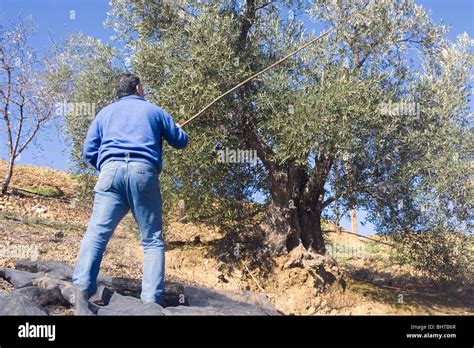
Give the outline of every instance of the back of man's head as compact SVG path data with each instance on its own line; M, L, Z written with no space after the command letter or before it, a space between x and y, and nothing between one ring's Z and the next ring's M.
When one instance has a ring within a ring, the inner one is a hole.
M116 78L115 85L116 94L117 98L121 98L130 95L135 95L136 89L138 84L140 84L140 80L138 76L131 74L121 74Z

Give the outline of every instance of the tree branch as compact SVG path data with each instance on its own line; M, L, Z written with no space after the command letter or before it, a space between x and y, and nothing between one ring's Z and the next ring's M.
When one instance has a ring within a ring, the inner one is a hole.
M24 115L24 105L25 99L20 90L20 96L22 97L22 101L19 106L19 112L18 127L14 145L12 149L12 153L14 157L16 157L18 145L23 125Z
M3 113L3 117L6 125L7 131L8 146L10 150L10 154L12 152L13 148L13 144L11 126L10 119L8 115L8 111L10 102L11 94L11 71L8 65L5 65L5 62L4 57L2 54L2 58L3 68L6 70L7 74L7 94L5 98L5 103Z

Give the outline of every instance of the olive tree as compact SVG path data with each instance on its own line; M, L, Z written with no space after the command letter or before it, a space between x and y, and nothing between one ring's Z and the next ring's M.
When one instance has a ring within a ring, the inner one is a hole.
M468 207L472 202L469 151L472 146L472 133L468 111L469 82L473 59L470 50L473 41L465 34L452 43L447 37L447 28L432 21L423 8L412 1L384 1L356 0L287 2L262 0L232 1L144 1L112 0L108 21L129 49L134 71L144 78L152 99L173 114L178 122L182 122L212 99L303 43L310 37L302 18L309 15L317 24L335 29L322 40L272 72L242 87L187 127L191 140L189 148L182 152L167 152L168 171L162 178L196 215L238 221L243 217L235 201L251 201L257 191L267 197L259 223L266 243L274 253L286 252L300 245L320 253L325 251L321 221L324 216L355 208L364 208L380 231L427 231L440 220L459 226L469 224L472 219ZM223 149L257 151L257 163L233 163L220 158ZM219 212L220 205L227 208Z
M63 122L63 132L65 137L71 145L71 158L73 165L69 170L76 176L76 202L86 205L90 204L93 193L92 189L95 182L95 169L90 167L83 157L83 146L88 127L101 108L114 101L115 97L114 86L114 78L121 70L120 65L117 61L117 53L111 46L93 38L79 33L75 35L71 35L66 41L51 48L53 58L48 62L46 79L49 87L56 97L58 101L55 106L56 114L62 116Z

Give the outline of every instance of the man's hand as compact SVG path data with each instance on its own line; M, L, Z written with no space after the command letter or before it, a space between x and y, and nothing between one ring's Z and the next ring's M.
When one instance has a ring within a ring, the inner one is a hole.
M181 125L177 123L175 125L180 128L181 128Z

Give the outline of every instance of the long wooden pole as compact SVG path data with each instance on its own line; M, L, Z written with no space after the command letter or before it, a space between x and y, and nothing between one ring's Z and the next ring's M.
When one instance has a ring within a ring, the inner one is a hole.
M226 96L239 88L254 79L275 67L288 59L307 47L312 44L319 40L333 30L333 28L329 29L317 37L312 39L294 51L290 53L271 65L257 73L251 76L224 93L219 96L212 101L197 113L189 119L180 125L182 127L189 123L201 115L217 102Z

